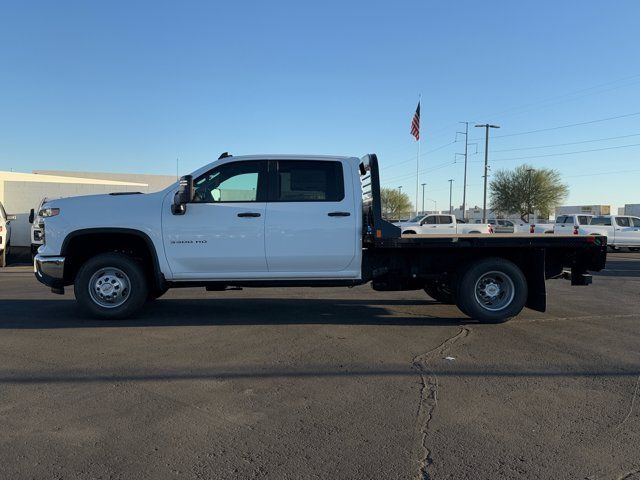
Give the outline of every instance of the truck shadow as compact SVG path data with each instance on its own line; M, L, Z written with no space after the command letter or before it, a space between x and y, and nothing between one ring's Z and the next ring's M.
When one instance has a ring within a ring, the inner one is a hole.
M0 307L3 313L0 323L0 329L34 329L108 327L177 326L323 324L348 325L442 326L453 326L476 322L464 316L453 306L445 306L433 301L392 300L315 299L266 298L206 299L176 299L166 298L148 304L136 318L115 321L97 320L84 315L73 300L0 300ZM446 308L451 317L436 316Z

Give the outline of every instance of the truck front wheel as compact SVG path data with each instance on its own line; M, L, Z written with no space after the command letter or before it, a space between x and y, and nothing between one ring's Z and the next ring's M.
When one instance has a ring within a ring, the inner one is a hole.
M471 266L462 276L456 298L458 307L470 317L478 320L482 323L502 323L519 314L524 307L527 297L527 283L523 273L516 265L507 260L499 258L489 258L478 262Z
M91 258L84 263L79 270L74 283L74 292L77 300L82 308L92 316L107 319L123 319L135 314L144 304L148 296L148 285L141 265L133 259L125 255L117 253L104 253Z

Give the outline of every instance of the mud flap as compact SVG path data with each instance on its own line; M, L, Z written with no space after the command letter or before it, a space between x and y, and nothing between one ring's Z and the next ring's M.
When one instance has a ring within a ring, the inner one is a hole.
M539 312L546 312L546 306L545 261L545 249L534 249L528 259L525 271L525 275L528 286L528 296L525 305L526 307Z

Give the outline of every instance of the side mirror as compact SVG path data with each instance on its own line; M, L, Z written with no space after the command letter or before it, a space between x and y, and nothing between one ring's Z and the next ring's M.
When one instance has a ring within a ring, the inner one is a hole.
M32 208L30 211L29 215L28 220L30 224L33 224L35 216L35 210Z
M194 196L193 181L193 177L190 175L185 175L179 179L179 190L175 193L173 203L171 207L172 214L177 215L182 215L186 213L186 205L192 201Z

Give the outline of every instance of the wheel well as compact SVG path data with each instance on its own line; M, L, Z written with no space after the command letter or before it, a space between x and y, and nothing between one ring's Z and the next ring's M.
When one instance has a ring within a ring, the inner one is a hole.
M403 234L416 234L416 232L412 230L407 230L403 232L401 233Z
M135 233L131 231L90 231L73 234L65 240L61 253L65 258L64 281L68 285L73 283L80 267L90 258L102 253L117 252L125 254L139 261L143 267L145 273L151 285L157 285L162 284L156 253L150 239L142 233Z

